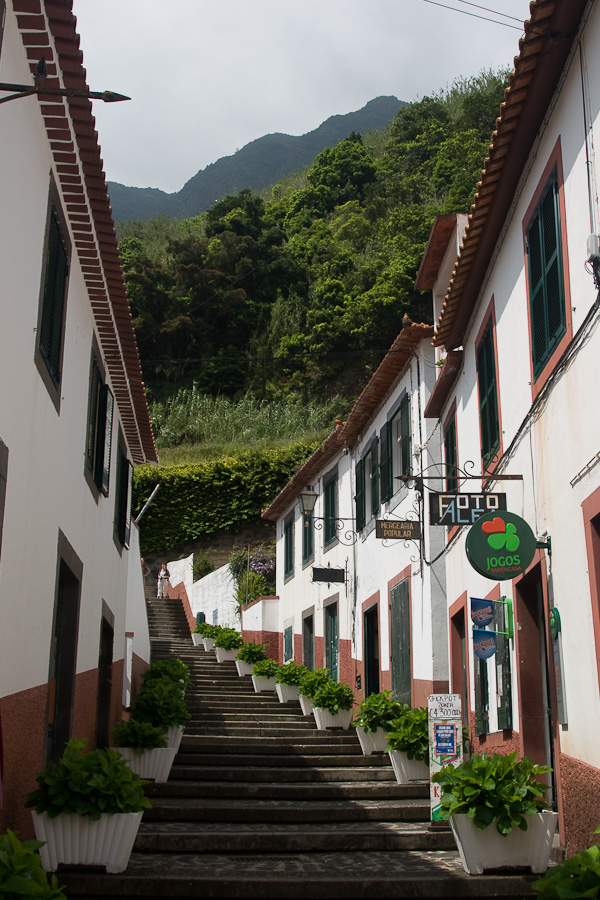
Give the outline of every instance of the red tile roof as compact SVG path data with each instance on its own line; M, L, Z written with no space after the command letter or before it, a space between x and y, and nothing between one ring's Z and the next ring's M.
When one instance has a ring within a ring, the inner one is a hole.
M87 99L40 95L38 102L44 121L66 207L65 213L70 224L90 299L106 364L119 407L124 432L134 463L155 462L157 458L137 347L121 264L91 102ZM33 74L41 55L45 56L48 74L43 87L88 88L71 0L12 0L18 24Z

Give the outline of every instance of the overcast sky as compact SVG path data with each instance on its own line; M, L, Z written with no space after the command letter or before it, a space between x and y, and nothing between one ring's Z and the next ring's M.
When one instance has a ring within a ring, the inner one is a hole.
M111 90L131 96L131 101L114 104L93 103L107 179L129 185L176 191L200 169L265 134L276 132L298 135L311 131L329 116L357 110L379 95L392 95L409 102L449 86L456 77L474 75L486 68L512 67L524 19L529 16L529 0L439 0L439 4L429 0L73 0L90 89ZM491 24L486 17L506 24Z

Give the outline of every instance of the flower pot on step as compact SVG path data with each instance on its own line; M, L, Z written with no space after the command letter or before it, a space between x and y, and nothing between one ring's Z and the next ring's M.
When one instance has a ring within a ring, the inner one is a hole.
M203 637L202 641L205 651L210 651L214 650L215 638L209 638Z
M202 644L203 640L202 636L198 633L192 633L192 638L194 646L198 646Z
M126 761L130 769L144 779L152 779L157 783L163 783L167 781L177 751L177 747L155 748L146 750L141 753L130 747L116 747Z
M276 683L274 677L265 677L252 675L252 680L255 692L257 693L276 690Z
M167 747L178 751L184 731L184 726L171 726L167 728Z
M240 677L252 675L253 667L254 664L246 662L245 661L236 659L235 661L237 670Z
M313 707L313 712L318 730L324 730L328 728L340 728L347 730L351 724L353 714L352 709L348 710L341 710L334 714L324 708Z
M276 690L280 703L284 703L292 701L298 700L298 685L288 685L276 683Z
M102 814L98 820L94 820L89 816L74 814L61 814L52 819L45 813L38 813L33 809L32 814L37 841L44 841L46 845L39 849L43 867L47 871L56 871L58 864L73 865L104 866L107 873L118 873L124 871L127 866L142 816L142 812L132 813Z
M389 755L396 778L397 782L401 784L416 780L429 780L430 774L429 769L429 765L422 760L410 760L405 752L397 750L388 750Z
M468 874L481 874L486 869L529 867L533 873L539 874L544 873L547 869L558 817L557 813L550 811L542 811L538 813L525 816L528 826L526 832L516 827L506 836L499 834L494 823L483 830L477 829L470 817L466 815L450 816L450 823L457 845L463 867Z
M370 755L375 752L385 752L387 749L387 738L386 734L382 728L378 728L375 732L366 732L363 727L357 725L356 729L363 755Z
M238 654L238 649L227 650L222 648L215 648L216 658L218 663L220 663L228 661L232 661L236 662L237 652Z
M312 699L308 697L303 695L299 695L299 699L303 715L306 716L312 715L313 711L313 706Z

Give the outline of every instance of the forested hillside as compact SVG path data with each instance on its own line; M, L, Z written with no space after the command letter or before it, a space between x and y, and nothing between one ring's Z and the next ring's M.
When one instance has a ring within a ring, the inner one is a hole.
M406 313L414 320L431 321L430 300L415 293L413 284L434 217L439 213L468 211L483 163L505 86L503 76L486 72L479 77L454 84L450 90L400 109L389 130L364 139L353 133L332 148L321 152L308 172L276 187L267 197L246 190L217 202L207 213L179 222L165 218L121 226L121 250L144 372L151 398L162 398L194 383L200 392L237 398L249 392L259 399L288 397L303 401L325 401L335 394L354 399L398 332Z

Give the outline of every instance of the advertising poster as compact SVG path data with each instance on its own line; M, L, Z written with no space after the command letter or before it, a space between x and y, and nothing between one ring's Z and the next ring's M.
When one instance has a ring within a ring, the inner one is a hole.
M460 764L463 760L462 715L460 694L431 694L428 699L430 762L430 776L449 763L456 765ZM441 789L439 785L430 783L431 822L443 822L440 813Z

